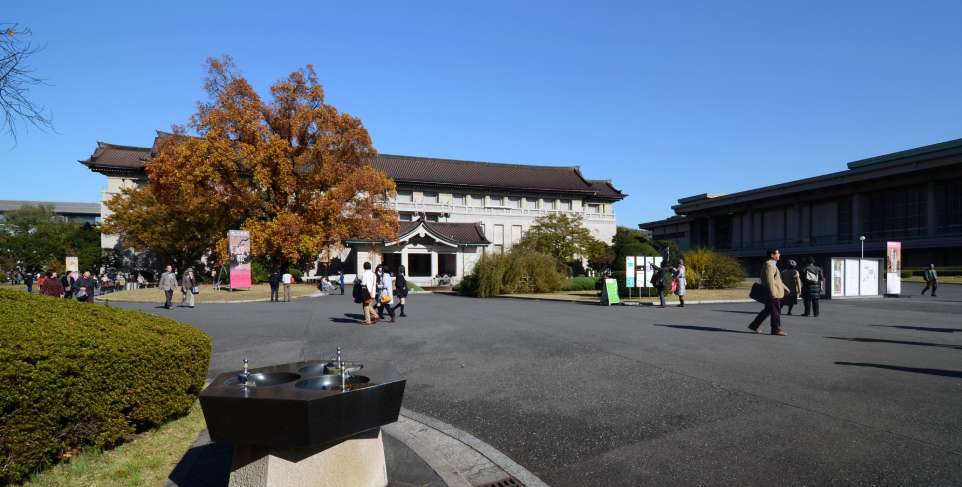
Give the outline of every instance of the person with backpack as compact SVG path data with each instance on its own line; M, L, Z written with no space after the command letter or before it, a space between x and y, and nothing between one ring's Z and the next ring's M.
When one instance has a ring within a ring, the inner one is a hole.
M824 274L822 269L816 265L814 257L810 256L807 259L807 264L801 271L802 293L804 305L804 312L802 316L809 317L811 312L814 312L814 317L819 317L819 300L821 296L824 282Z
M780 305L788 307L787 314L791 316L793 307L798 303L798 297L801 292L802 285L796 261L789 259L787 268L781 272L781 280L788 290Z
M91 276L90 271L85 271L82 276L74 282L74 295L78 301L91 303L94 302L94 298L97 284L97 279Z
M398 304L395 305L395 309L400 309L399 317L406 317L405 310L406 298L409 291L406 281L406 270L404 265L399 266L397 277L396 276L395 283L396 294L399 300Z
M934 264L930 264L930 268L925 271L923 275L926 285L923 289L921 294L923 295L931 288L931 297L936 297L936 292L938 285L938 276Z
M270 289L270 302L278 302L279 298L278 294L279 292L279 288L282 278L281 273L275 268L268 278L268 281Z
M373 301L376 291L376 278L372 271L370 262L366 262L362 265L364 270L360 278L356 279L354 284L353 295L355 303L362 305L362 321L364 325L372 325L378 321L378 316L373 307Z
M665 308L665 280L667 276L670 280L670 275L667 271L667 265L657 266L653 263L650 264L651 269L655 271L650 281L657 291L660 303L660 308Z

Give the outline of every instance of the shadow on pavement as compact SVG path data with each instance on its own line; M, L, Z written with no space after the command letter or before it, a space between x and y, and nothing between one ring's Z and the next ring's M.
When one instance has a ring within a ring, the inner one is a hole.
M711 310L713 311L730 313L745 314L753 315L757 315L759 313L756 311L750 311L728 310L719 310L715 309L717 310Z
M939 369L907 367L882 364L866 363L842 362L836 361L835 364L839 365L865 367L875 368L907 372L953 378L962 378L962 371Z
M329 319L331 322L343 324L358 324L360 320L347 318L341 318L333 317Z
M688 325L677 325L655 324L653 326L665 327L697 331L721 332L745 334L755 334L754 332L728 329L715 327Z
M962 350L962 346L958 345L941 344L937 343L894 340L866 338L851 338L827 336L823 338L867 343L880 343L897 344L946 348L951 349Z
M962 332L962 329L952 328L928 327L917 326L899 325L870 325L877 327L887 327L891 328L933 332L948 333Z

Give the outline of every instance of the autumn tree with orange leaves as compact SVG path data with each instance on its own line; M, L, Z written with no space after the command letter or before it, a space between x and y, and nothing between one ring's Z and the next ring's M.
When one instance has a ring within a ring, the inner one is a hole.
M385 203L395 190L393 181L370 164L377 153L361 120L326 103L323 89L311 64L271 86L269 99L264 100L242 76L237 75L232 58L208 59L208 76L204 84L210 100L200 105L188 125L194 135L177 126L174 135L159 139L157 153L145 164L149 184L114 196L106 205L115 213L105 220L105 232L121 235L124 244L166 255L182 267L210 251L217 260L225 261L228 229L244 229L250 231L252 254L272 267L312 261L321 251L351 238L378 240L396 235L398 216Z

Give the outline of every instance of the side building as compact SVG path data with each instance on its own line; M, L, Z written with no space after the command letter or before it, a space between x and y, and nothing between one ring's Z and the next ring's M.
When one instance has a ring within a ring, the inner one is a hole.
M730 194L704 194L679 199L671 218L639 224L640 229L651 231L654 239L675 241L681 248L710 247L744 259L753 274L757 271L767 248L779 247L786 256L815 256L823 261L830 256L858 256L863 243L867 255L882 255L886 241L902 241L903 265L909 267L962 265L962 138L848 163L847 170Z
M483 252L503 252L519 241L538 217L559 213L579 217L596 238L611 243L617 227L614 204L626 197L610 181L586 179L577 166L548 166L496 163L380 154L373 162L374 166L392 178L397 186L397 197L388 203L400 214L400 232L395 240L374 242L353 240L346 243L350 251L341 254L346 275L359 272L364 262L385 263L392 267L405 265L411 280L420 284L433 285L444 279L456 283L471 270ZM101 194L105 201L125 188L146 184L145 167L154 153L157 141L169 135L159 131L152 147L135 147L98 142L94 154L80 162L93 171L107 176L107 184ZM102 246L113 249L119 243L116 236L102 235ZM109 216L109 209L102 207L103 217Z
M97 203L64 202L28 201L18 200L0 200L0 222L4 221L6 212L20 209L29 206L41 206L50 207L54 214L66 221L84 224L94 224L100 222L101 212L101 205Z

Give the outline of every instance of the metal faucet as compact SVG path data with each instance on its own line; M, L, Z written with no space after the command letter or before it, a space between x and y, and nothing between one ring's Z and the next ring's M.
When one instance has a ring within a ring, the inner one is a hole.
M243 361L243 371L238 375L238 379L240 383L243 387L252 387L257 384L252 380L252 375L249 371L249 363L248 358L245 357Z

